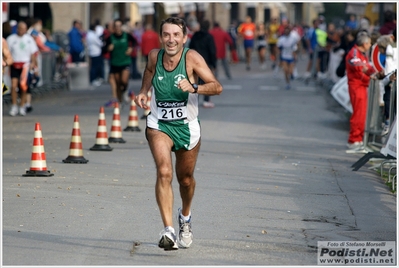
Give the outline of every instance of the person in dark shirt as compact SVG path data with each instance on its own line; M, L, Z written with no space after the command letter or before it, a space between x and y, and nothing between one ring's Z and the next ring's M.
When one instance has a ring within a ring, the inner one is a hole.
M395 30L396 32L396 15L392 11L388 10L384 12L384 24L380 27L379 32L381 35L385 35L392 34Z
M190 40L189 48L197 51L205 60L210 69L214 72L216 68L217 57L216 56L216 48L215 44L214 39L210 33L209 34L210 23L208 20L204 20L199 26L199 30L196 31L192 37L191 42ZM210 96L204 95L204 101L203 106L206 108L213 108L214 104L210 100ZM203 82L200 78L198 84L203 84Z

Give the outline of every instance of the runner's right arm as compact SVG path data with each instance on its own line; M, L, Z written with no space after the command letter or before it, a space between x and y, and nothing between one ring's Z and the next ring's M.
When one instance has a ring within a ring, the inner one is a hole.
M155 73L155 68L157 60L158 53L160 49L154 49L152 50L151 50L148 56L148 61L145 68L142 81L142 85L139 93L136 97L135 100L136 104L141 108L146 109L148 108L146 104L147 102L148 96L148 92L152 86L152 79Z

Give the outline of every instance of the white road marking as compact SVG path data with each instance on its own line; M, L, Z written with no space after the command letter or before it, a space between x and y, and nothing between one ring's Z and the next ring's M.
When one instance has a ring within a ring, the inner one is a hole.
M223 89L230 90L241 90L242 88L242 86L240 85L223 85Z
M267 91L276 90L280 90L280 87L276 86L259 86L259 90L269 90Z

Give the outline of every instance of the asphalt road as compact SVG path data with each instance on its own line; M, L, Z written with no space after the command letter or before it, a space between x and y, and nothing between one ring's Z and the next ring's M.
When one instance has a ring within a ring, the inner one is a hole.
M154 195L155 173L153 161L144 134L145 120L138 121L142 132L122 132L125 144L110 144L114 151L98 152L89 150L95 143L100 108L110 97L110 87L105 84L95 89L63 91L36 98L33 103L34 111L25 117L12 117L8 115L9 106L3 104L3 176L2 209L3 213L2 266L52 265L57 266L92 266L202 265L227 266L249 265L266 266L317 265L317 241L396 241L396 198L376 172L365 166L355 172L350 168L362 155L345 154L349 126L347 118L325 89L312 83L307 85L296 79L291 90L284 90L283 74L267 70L262 72L255 62L249 73L241 63L232 67L233 80L226 80L221 69L219 78L224 87L223 94L211 98L216 105L213 109L200 108L202 143L195 173L197 186L192 209L194 240L192 247L167 253L157 247L158 235L163 227ZM55 176L47 177L22 177L30 167L35 122L41 124L47 167ZM62 162L69 154L74 115L78 115L84 156L89 162L85 164L67 164ZM129 104L121 110L122 129L128 124ZM105 108L108 136L111 126L113 109ZM175 195L175 212L180 205L176 179L173 184ZM131 81L130 88L138 93L140 81ZM299 70L303 71L305 60L299 62ZM144 111L138 110L140 117Z

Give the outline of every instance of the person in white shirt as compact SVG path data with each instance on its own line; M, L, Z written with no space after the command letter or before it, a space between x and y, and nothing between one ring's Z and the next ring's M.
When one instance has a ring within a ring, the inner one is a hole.
M385 135L388 134L390 128L391 122L390 114L391 88L393 85L392 81L396 79L397 59L398 61L397 53L397 49L394 43L396 39L394 35L382 35L377 39L376 43L378 47L380 53L385 56L384 75L384 79L380 79L380 89L384 106L384 126L381 135Z
M278 38L277 46L280 50L280 59L286 82L286 88L288 91L291 87L290 83L295 65L295 52L298 48L298 43L300 40L299 35L295 32L291 34L291 26L287 26L284 30L284 34Z
M96 34L100 37L102 36L104 31L104 27L101 24L99 19L96 19L95 24L95 30Z
M96 86L101 85L104 80L104 62L102 54L102 49L103 43L98 35L95 30L96 27L93 23L90 27L86 37L86 42L89 56L90 60L90 81L91 85Z
M11 82L11 88L12 106L9 114L15 117L18 113L24 117L26 114L25 104L26 100L26 93L29 87L28 78L29 71L37 68L37 61L36 56L39 51L35 41L31 35L27 34L27 26L25 22L22 21L18 23L16 34L12 34L6 38L14 62L11 66L10 70ZM21 100L19 110L17 104L17 88L19 88Z

